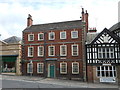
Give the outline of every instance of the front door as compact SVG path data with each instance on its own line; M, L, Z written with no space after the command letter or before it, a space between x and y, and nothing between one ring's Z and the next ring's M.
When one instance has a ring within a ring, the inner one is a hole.
M50 64L50 72L49 70L50 74L50 78L54 78L55 76L55 66L52 64Z

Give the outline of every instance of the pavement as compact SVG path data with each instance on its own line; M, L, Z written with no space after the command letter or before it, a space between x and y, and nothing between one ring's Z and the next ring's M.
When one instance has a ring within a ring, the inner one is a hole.
M53 78L46 78L35 76L22 76L8 75L0 75L0 78L3 80L12 80L25 81L34 82L46 84L51 84L51 83L55 85L62 85L78 88L118 88L118 85L114 84L109 84L95 83L90 83L78 81L70 80L65 80Z

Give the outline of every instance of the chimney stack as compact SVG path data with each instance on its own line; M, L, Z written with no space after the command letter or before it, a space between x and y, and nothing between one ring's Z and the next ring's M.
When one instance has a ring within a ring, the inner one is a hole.
M88 34L88 14L86 9L85 17L86 27L86 31Z
M90 28L89 31L89 33L96 33L97 31L95 26L94 28Z
M82 14L81 12L82 16L82 21L84 21L84 15L85 17L84 12L84 8L82 8Z
M88 20L89 13L88 15L87 9L84 13L84 8L82 8L82 14L81 12L82 16L82 21L86 23L85 24L86 33L88 33L88 23L89 25Z
M32 17L29 13L28 15L27 22L27 27L31 26L33 23Z

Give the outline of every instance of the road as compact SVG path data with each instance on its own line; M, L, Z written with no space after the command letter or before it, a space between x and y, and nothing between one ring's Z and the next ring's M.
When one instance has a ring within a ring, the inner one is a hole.
M83 82L70 80L65 80L59 79L47 78L37 77L21 76L16 76L2 75L0 78L0 86L2 82L2 88L70 88L68 89L73 88L82 88L82 89L79 90L81 90L84 88L98 88L100 88L96 90L117 90L118 88L118 86L114 84L99 84ZM106 89L107 88L111 88L110 89ZM0 87L1 89L1 85ZM106 88L104 89L102 88ZM86 90L88 89L84 89Z
M29 90L31 88L32 89L33 87L33 90L35 89L36 90L37 89L38 90L38 88L65 88L65 90L68 88L75 88L71 90L73 90L77 89L78 90L119 90L115 88L105 89L107 88L96 88L98 89L93 88L89 89L90 88L83 88L77 87L79 88L75 87L67 86L63 85L49 84L43 83L39 83L35 81L24 81L10 80L2 80L2 86L3 90L9 90L9 88L12 88L10 90L16 90L17 88L21 90L20 88L24 89L25 87L25 90ZM7 89L4 89L5 88Z
M43 83L39 83L35 81L24 81L10 80L2 80L2 88L73 88L71 87L70 87L62 85L48 84Z

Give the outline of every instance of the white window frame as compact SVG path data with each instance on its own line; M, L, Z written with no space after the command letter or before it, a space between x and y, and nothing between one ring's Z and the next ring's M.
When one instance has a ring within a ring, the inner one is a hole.
M44 40L44 33L38 33L38 40L40 41ZM43 35L43 39L40 39L40 35Z
M67 45L60 45L60 56L67 56ZM63 54L62 46L63 47L65 47L65 54Z
M31 46L29 47L28 48L28 57L33 57L34 56L34 48L35 47ZM33 50L32 55L30 55L30 48L32 48Z
M55 56L55 46L48 46L48 55L51 56ZM53 47L53 55L50 54L51 50L50 52L50 47Z
M38 46L38 56L42 56L43 58L44 54L44 46ZM40 55L40 54L40 48L42 48L42 53L41 51L42 55Z
M71 38L74 39L78 38L78 31L71 31ZM74 35L77 37L73 37L73 32L77 32L77 35Z
M49 32L49 40L54 40L55 38L55 32ZM50 34L53 33L54 38L52 38L51 39Z
M60 65L60 74L67 74L67 66L67 62L61 62ZM65 64L66 65L65 68L65 72L62 71L62 67L63 69L62 64Z
M60 31L60 39L67 39L66 38L66 31L62 31L61 33ZM65 33L65 37L64 38L62 37L62 33Z
M73 44L72 47L72 56L78 56L78 50L79 52L78 48L79 50L78 45L79 44ZM77 55L74 55L74 51L73 53L74 49L73 51L73 46L77 46L77 53L76 51Z
M108 40L108 36L104 36L103 38L103 42L106 43L110 42Z
M27 73L33 73L33 63L28 63L27 64ZM32 69L29 65L31 64L32 65ZM29 71L30 67L32 70L31 69L32 72Z
M98 58L108 58L107 54L109 54L109 58L114 58L114 48L113 47L107 47L105 48L103 47L103 48L98 48ZM103 53L103 49L106 51ZM107 48L109 51L107 51ZM100 55L102 56L100 57ZM105 55L105 57L103 57ZM105 54L103 55L103 54ZM112 50L112 51L111 51Z
M28 41L35 41L34 40L34 34L28 34ZM30 35L33 35L33 39L32 40L30 39Z
M72 62L72 74L79 74L79 67L79 63L77 62ZM74 64L77 64L77 69L78 71L76 72L74 72Z
M96 76L99 77L117 77L117 75L116 72L117 74L116 67L115 66L107 66L108 68L108 70L105 69L105 66L99 66L98 67L97 67L96 67ZM109 76L106 76L106 72L108 72L109 74ZM98 71L100 71L100 76L98 76ZM110 76L110 72L110 71L112 71L112 76ZM104 72L105 76L102 76L102 72ZM100 70L97 69L97 68L100 67ZM102 70L102 67L104 67L104 70ZM109 69L111 68L109 67L112 67L112 70ZM115 67L115 71L114 69ZM114 72L115 72L115 73L114 74Z
M44 71L44 63L37 63L37 73L39 73L43 73ZM39 69L42 69L42 71L40 72L39 71ZM43 68L38 68L41 67L42 67ZM39 65L40 65L40 66L39 67ZM43 66L41 66L41 65L42 65Z

